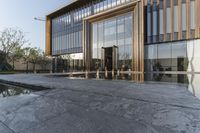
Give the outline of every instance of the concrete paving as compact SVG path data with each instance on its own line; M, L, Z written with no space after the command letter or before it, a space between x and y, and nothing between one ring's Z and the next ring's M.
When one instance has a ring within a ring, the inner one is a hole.
M164 83L146 83L140 84L128 81L89 80L74 79L70 79L62 77L53 77L49 75L31 75L20 74L16 75L0 75L0 81L20 85L37 89L47 89L41 91L33 92L28 95L23 95L4 98L0 98L0 133L200 133L200 100L191 94L184 85Z

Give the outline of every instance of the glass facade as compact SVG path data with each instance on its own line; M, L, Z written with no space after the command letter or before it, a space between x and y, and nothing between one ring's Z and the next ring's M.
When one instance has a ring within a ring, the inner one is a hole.
M147 45L145 47L145 71L148 72L168 71L176 71L195 72L200 72L200 55L198 51L200 48L200 40L192 40L188 41L183 41L168 43L157 44Z
M52 54L55 55L65 54L72 53L78 53L82 52L82 22L80 21L78 21L80 16L78 16L73 19L72 18L71 13L70 13L63 15L56 18L52 20Z
M151 2L152 1L148 0L147 9L147 43L151 43L152 41L152 26L151 21L152 23L151 17L152 19L151 14Z
M116 63L117 67L114 68L119 69L127 70L132 68L132 45L133 47L132 40L133 36L132 38L133 32L132 34L133 29L132 22L133 22L132 13L128 13L123 15L112 18L105 20L93 23L92 26L92 55L93 71L95 68L97 64L102 71L105 67L105 55L105 50L108 48L112 48L111 53L116 52L116 54L114 58L109 62L113 62L112 60L116 58Z
M166 3L166 41L170 41L171 39L171 31L172 33L171 28L171 0L167 0Z
M75 53L73 54L67 54L59 56L56 58L54 58L53 65L53 71L56 72L67 72L82 71L84 70L83 65L83 53Z
M158 16L158 11L157 0L154 0L153 5L153 41L154 43L158 41L158 19L157 21L158 17L157 14Z
M136 0L94 0L85 5L72 10L65 13L56 17L51 18L52 26L52 35L51 39L52 45L52 55L57 57L56 67L58 68L57 71L80 71L84 70L83 59L83 19L92 15L97 14L103 11L122 5L127 4ZM116 18L111 21L107 20L104 22L100 22L93 27L94 32L93 45L93 58L96 60L101 60L101 47L107 47L115 45L121 44L119 50L121 49L120 54L127 49L129 50L130 38L130 32L128 28L124 27L119 27L119 31L123 28L120 34L124 34L122 35L127 37L118 42L117 37L117 28L118 18ZM126 24L130 25L130 18L122 17L123 26ZM124 55L120 55L120 58L130 58L131 56L130 54L126 56L128 57L124 57ZM96 32L95 30L96 27Z
M187 24L187 20L186 11L186 0L183 0L182 3L182 13L181 11L182 15L182 38L185 39L186 39L186 32L187 34L186 30L187 26L186 28Z
M196 38L195 34L196 34L197 31L196 26L198 21L196 20L200 19L199 16L194 16L197 15L196 11L197 5L195 5L200 3L195 0L188 0L188 2L185 0L147 0L146 11L146 17L145 15L147 21L146 24L146 28L145 30L147 38L145 43L150 44L160 42L165 42L181 40L192 39ZM159 38L157 42L156 35L159 35Z
M52 55L59 55L75 53L79 53L83 52L82 41L82 34L83 30L82 23L83 18L96 14L114 7L129 3L130 2L136 0L97 0L92 2L91 2L82 7L75 9L55 18L52 18Z
M178 0L174 0L174 40L178 40L178 36L179 26L179 22L178 17L175 16L178 16L178 10L179 6L178 5Z
M166 72L175 72L177 73L181 71L184 72L200 72L200 63L199 52L197 52L200 47L199 39L195 36L197 31L198 31L197 27L197 23L199 18L196 13L197 3L200 4L200 3L195 0L188 0L188 2L185 0L148 0L146 7L146 17L147 23L145 31L147 36L147 41L145 44L145 72L149 73ZM157 32L158 36L159 34L159 39L157 43L155 37Z
M163 0L158 1L160 2L159 5L159 41L162 42L164 40L163 35L164 34L163 27L164 18L163 17Z
M195 0L190 0L190 38L194 38L195 36Z
M83 59L82 61L83 57L83 53L74 53L76 54L72 54L62 55L62 60L65 72L66 71L83 71Z
M146 37L145 42L145 71L148 72L178 71L191 72L198 72L200 71L198 67L200 58L196 49L200 49L198 45L199 41L197 40L197 34L200 30L197 30L197 25L200 25L200 24L196 17L196 3L200 4L197 0L179 0L147 0L145 11L146 11L144 15L146 20L144 28ZM91 70L97 70L95 69L105 70L109 61L113 68L118 70L131 71L134 66L132 66L133 62L133 28L133 12L128 12L130 13L123 14L96 22L92 22L91 27L91 41L89 41L91 46L91 54L89 53L87 58L91 58ZM83 19L121 5L127 5L131 2L136 0L95 0L82 6L67 12L59 16L52 18L52 55L61 57L63 60L64 68L69 71L73 70L83 70Z

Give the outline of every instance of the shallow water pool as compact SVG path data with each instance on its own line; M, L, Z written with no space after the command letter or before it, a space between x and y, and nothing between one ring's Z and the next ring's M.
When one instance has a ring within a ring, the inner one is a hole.
M31 93L32 92L34 91L32 90L21 87L11 85L0 83L0 98L3 98L11 96L20 95L26 95Z

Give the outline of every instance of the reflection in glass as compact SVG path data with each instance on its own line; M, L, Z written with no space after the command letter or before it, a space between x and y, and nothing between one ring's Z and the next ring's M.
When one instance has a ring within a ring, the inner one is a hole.
M57 55L65 54L78 53L82 52L82 34L83 26L82 21L84 18L109 9L126 3L128 3L134 0L99 0L97 1L93 1L79 8L74 9L61 15L54 18L52 18L52 55L56 56ZM110 35L111 39L115 36Z
M200 67L199 69L200 63L200 52L198 51L200 48L200 40L192 40L188 41L183 41L171 43L158 44L152 45L146 45L145 48L145 71L176 71L195 72L200 72Z
M93 53L92 61L93 65L91 66L95 66L98 64L99 69L104 69L103 65L105 61L104 62L105 51L101 49L116 47L118 48L114 50L116 52L112 51L112 56L117 56L116 57L112 57L112 59L116 59L119 61L112 61L113 63L116 62L115 64L118 66L118 69L122 69L126 71L132 68L132 24L133 26L132 19L132 13L128 13L126 14L109 19L98 22L92 24L93 33L92 42L93 49L92 53ZM90 68L94 70L95 70L95 67Z
M84 67L83 69L83 53L77 53L73 54L67 54L60 56L61 57L57 59L57 69L61 69L59 70L56 71L63 71L63 70L67 72L78 71L83 71Z

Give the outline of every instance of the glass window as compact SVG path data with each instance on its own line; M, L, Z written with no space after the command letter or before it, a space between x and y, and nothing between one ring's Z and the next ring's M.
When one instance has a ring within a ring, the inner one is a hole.
M115 7L117 3L116 4L116 0L112 0L112 7Z
M103 45L108 47L111 46L116 45L116 18L113 19L107 20L104 22L104 35L105 43L104 44L106 45Z
M109 5L106 7L111 8L112 4L112 0L106 0L109 2L107 4Z
M186 1L184 0L182 2L182 38L185 39L186 39Z
M125 45L124 48L124 53L125 67L126 71L127 69L131 69L132 67L132 49L131 45Z
M123 46L125 43L125 17L123 16L119 17L118 16L117 23L117 42L118 46Z
M163 33L164 35L163 28L163 0L160 0L159 9L159 35L160 33L159 37L159 41L162 42L163 40Z
M100 2L100 11L103 11L104 9L104 1Z
M171 31L171 0L167 0L166 3L166 34L167 32L166 36L166 40L169 41L171 40L171 33L170 35Z
M151 35L152 31L151 30L152 26L151 25L151 17L152 19L151 14L151 5L150 1L148 1L147 10L147 42L150 43L151 43Z
M171 58L171 44L169 43L165 43L167 44L159 44L158 47L158 57L159 59L166 58Z
M122 46L118 46L119 52L119 60L122 60L123 62L124 58L124 52L125 54L124 49L124 45L120 45Z
M146 45L145 48L145 59L157 59L158 57L157 56L158 48L157 50L157 45Z
M173 43L172 48L172 58L186 58L187 56L187 47L186 42L176 42L178 43Z
M193 38L195 37L195 0L190 0L190 29L191 29L190 33L190 37Z
M120 5L121 4L121 0L117 0L117 5Z
M94 13L97 13L97 4L95 4L94 7Z
M117 64L119 67L120 69L123 65L123 67L126 67L126 71L129 67L131 70L132 54L132 15L130 12L129 14L125 14L121 16L112 18L95 23L92 24L93 30L93 53L93 63L100 63L103 69L103 63L104 53L102 53L104 50L102 50L102 46L104 49L106 48L110 48L114 46L117 46L117 56L119 60L118 60Z
M177 40L178 38L179 26L178 15L179 17L178 8L178 0L174 0L174 40Z
M125 3L126 1L125 0L121 0L121 3Z
M97 30L98 32L97 27L97 23L94 23L92 26L92 38L93 46L92 44L93 48L93 54L92 58L97 58L97 47L98 49L97 42L98 44L97 35Z
M129 15L129 13L126 17L125 15L125 45L131 45L132 43L132 16Z
M166 43L164 44L159 44L158 47L158 59L156 64L155 65L156 68L160 70L158 71L170 71L172 70L171 63L172 63L171 60L172 62L171 53L171 43Z
M157 17L158 19L157 14L157 0L154 0L153 5L153 42L157 42L157 34L158 36L157 29L157 25L158 27L157 21Z
M107 0L104 0L104 10L108 9L107 8Z
M103 46L104 48L104 37L103 39L104 34L103 30L104 26L103 28L104 25L103 22L99 22L98 25L98 57L100 60L101 56L101 50Z

